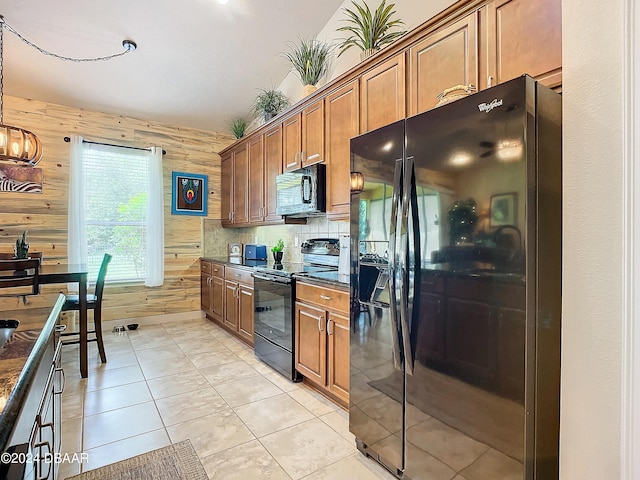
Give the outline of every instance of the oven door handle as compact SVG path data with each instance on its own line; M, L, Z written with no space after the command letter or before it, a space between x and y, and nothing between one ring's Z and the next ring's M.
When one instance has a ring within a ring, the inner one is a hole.
M276 277L265 276L253 273L251 275L253 278L272 282L284 284L290 284L291 280L286 278Z

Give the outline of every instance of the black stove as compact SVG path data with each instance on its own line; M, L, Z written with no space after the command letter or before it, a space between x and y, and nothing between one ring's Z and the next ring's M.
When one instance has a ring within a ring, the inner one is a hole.
M257 357L293 381L300 381L302 377L295 369L295 323L294 319L295 291L295 276L324 272L337 272L339 255L339 239L311 239L303 243L301 250L303 259L301 263L289 262L275 263L264 266L256 266L253 273L254 281L254 351Z
M267 265L255 266L254 271L259 274L264 275L291 278L294 274L301 275L318 272L337 270L339 258L339 239L320 238L318 239L311 239L304 242L301 247L303 262L299 263L293 262L289 262L275 263Z

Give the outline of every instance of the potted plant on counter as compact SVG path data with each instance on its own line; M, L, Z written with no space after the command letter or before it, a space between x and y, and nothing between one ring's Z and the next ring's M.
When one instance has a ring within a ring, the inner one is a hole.
M273 253L273 255L275 263L281 263L283 257L283 253L284 243L282 239L279 239L275 246L272 247L271 250Z
M342 8L348 17L345 21L350 24L336 30L350 32L350 36L344 40L340 47L339 56L352 46L357 46L361 51L361 60L364 60L378 51L384 46L393 42L407 32L403 30L389 31L405 23L399 19L391 19L396 12L392 9L396 4L385 5L387 0L383 0L373 13L365 2L363 7L353 0L352 4L356 7L356 11L346 8Z
M298 44L291 42L290 51L283 54L290 62L299 76L304 88L303 92L305 97L317 89L317 85L320 81L327 73L333 48L331 44L318 40L315 38L309 39L299 38Z

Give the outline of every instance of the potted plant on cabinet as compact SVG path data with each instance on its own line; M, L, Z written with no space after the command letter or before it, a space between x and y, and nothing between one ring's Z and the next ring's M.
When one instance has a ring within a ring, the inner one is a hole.
M236 139L242 138L245 134L247 127L247 121L243 118L239 117L229 121L228 127Z
M279 239L275 246L272 247L271 250L272 251L275 263L277 264L281 263L283 257L283 253L284 243L282 239Z
M309 39L299 38L298 43L291 42L290 51L283 54L290 62L299 76L304 87L304 96L308 95L317 89L317 85L322 78L326 75L328 69L333 47L331 44L318 40L315 38Z
M253 105L253 110L256 116L263 116L265 123L289 106L289 98L282 92L273 88L268 90L261 89Z
M363 7L354 0L352 2L356 9L355 11L347 8L343 9L348 17L346 20L350 24L340 28L336 31L343 31L350 32L350 36L344 40L340 47L340 51L339 56L353 46L359 47L361 51L361 60L364 60L378 51L384 46L393 42L406 33L404 30L390 31L392 29L405 23L399 19L391 19L396 12L392 9L396 4L385 5L386 0L384 0L373 13L365 2Z

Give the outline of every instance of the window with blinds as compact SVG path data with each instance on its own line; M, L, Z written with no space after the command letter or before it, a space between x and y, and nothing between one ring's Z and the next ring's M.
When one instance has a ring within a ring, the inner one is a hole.
M145 281L147 269L146 261L147 223L147 204L149 180L149 161L147 152L127 148L84 145L82 166L85 189L85 210L89 276L89 281L95 281L105 252L114 256L109 266L107 278L109 282Z

